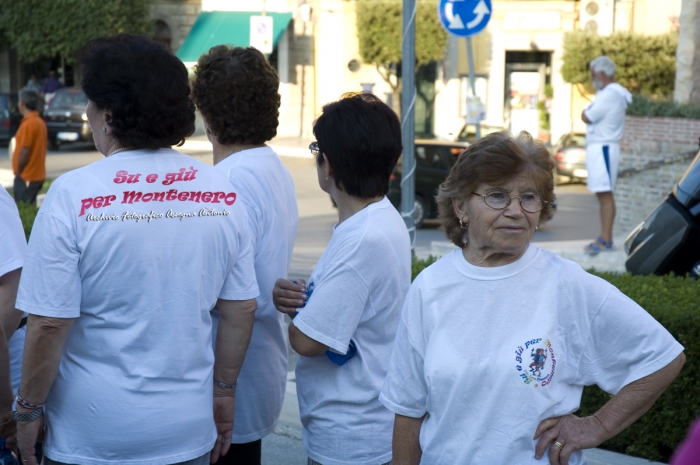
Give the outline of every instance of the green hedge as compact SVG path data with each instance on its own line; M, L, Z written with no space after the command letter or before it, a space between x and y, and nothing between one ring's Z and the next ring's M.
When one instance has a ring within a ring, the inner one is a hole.
M627 115L640 116L679 117L684 118L700 119L700 105L691 103L685 104L679 104L673 101L667 100L662 100L648 99L640 95L634 95L632 103L627 107L626 111Z
M616 32L608 36L602 36L590 31L578 30L569 32L564 35L561 74L565 81L574 84L584 84L590 82L589 62L596 57L603 55L610 57L617 67L616 80L633 93L664 98L672 97L675 84L677 33L670 33L650 36L631 32Z
M682 372L648 412L618 436L602 444L602 448L651 460L668 462L673 451L686 436L688 428L696 417L700 416L700 281L671 275L663 276L635 276L593 272L617 287L651 314L684 346L687 360ZM583 416L593 414L611 397L596 386L585 387L578 415ZM433 256L426 260L415 260L412 267L413 279L424 268L436 260Z
M38 212L39 208L32 204L24 202L18 202L17 205L22 223L27 240L28 240L31 232L34 221Z

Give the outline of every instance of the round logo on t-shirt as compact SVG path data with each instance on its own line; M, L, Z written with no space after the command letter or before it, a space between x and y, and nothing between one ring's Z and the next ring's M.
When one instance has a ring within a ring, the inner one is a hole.
M532 385L536 388L540 386L545 386L550 383L555 373L556 364L556 360L553 348L551 343L548 339L536 338L525 342L523 345L517 347L515 353L516 369L524 384Z

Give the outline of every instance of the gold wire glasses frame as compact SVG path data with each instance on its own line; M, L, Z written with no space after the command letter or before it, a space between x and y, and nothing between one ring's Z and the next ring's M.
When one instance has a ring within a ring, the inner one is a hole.
M309 145L309 149L312 155L316 157L319 155L319 148L318 143L316 140Z
M507 208L511 203L513 199L518 199L522 210L529 213L536 213L542 210L549 201L542 200L539 195L531 194L526 194L523 196L514 196L512 197L500 192L495 192L488 194L481 194L473 192L472 194L483 198L486 205L491 208L497 210L501 210Z

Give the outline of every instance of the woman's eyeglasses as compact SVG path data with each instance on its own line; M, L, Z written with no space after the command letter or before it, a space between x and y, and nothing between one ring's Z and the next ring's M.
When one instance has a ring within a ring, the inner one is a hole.
M316 140L309 145L309 149L311 153L314 157L317 157L318 156L320 152L319 148L318 143Z
M522 196L515 196L511 197L501 192L494 192L487 194L480 194L475 192L471 194L482 197L487 206L493 209L500 210L507 208L511 203L513 199L518 199L521 207L525 212L534 213L541 211L548 202L541 199L540 195L532 194L526 194Z

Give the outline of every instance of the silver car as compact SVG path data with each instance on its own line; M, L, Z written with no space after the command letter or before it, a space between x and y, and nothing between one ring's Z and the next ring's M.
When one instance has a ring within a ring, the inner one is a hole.
M586 180L588 176L586 165L586 137L584 133L577 133L571 132L562 136L552 148L552 153L555 162L557 175L568 177L571 182L582 182Z

